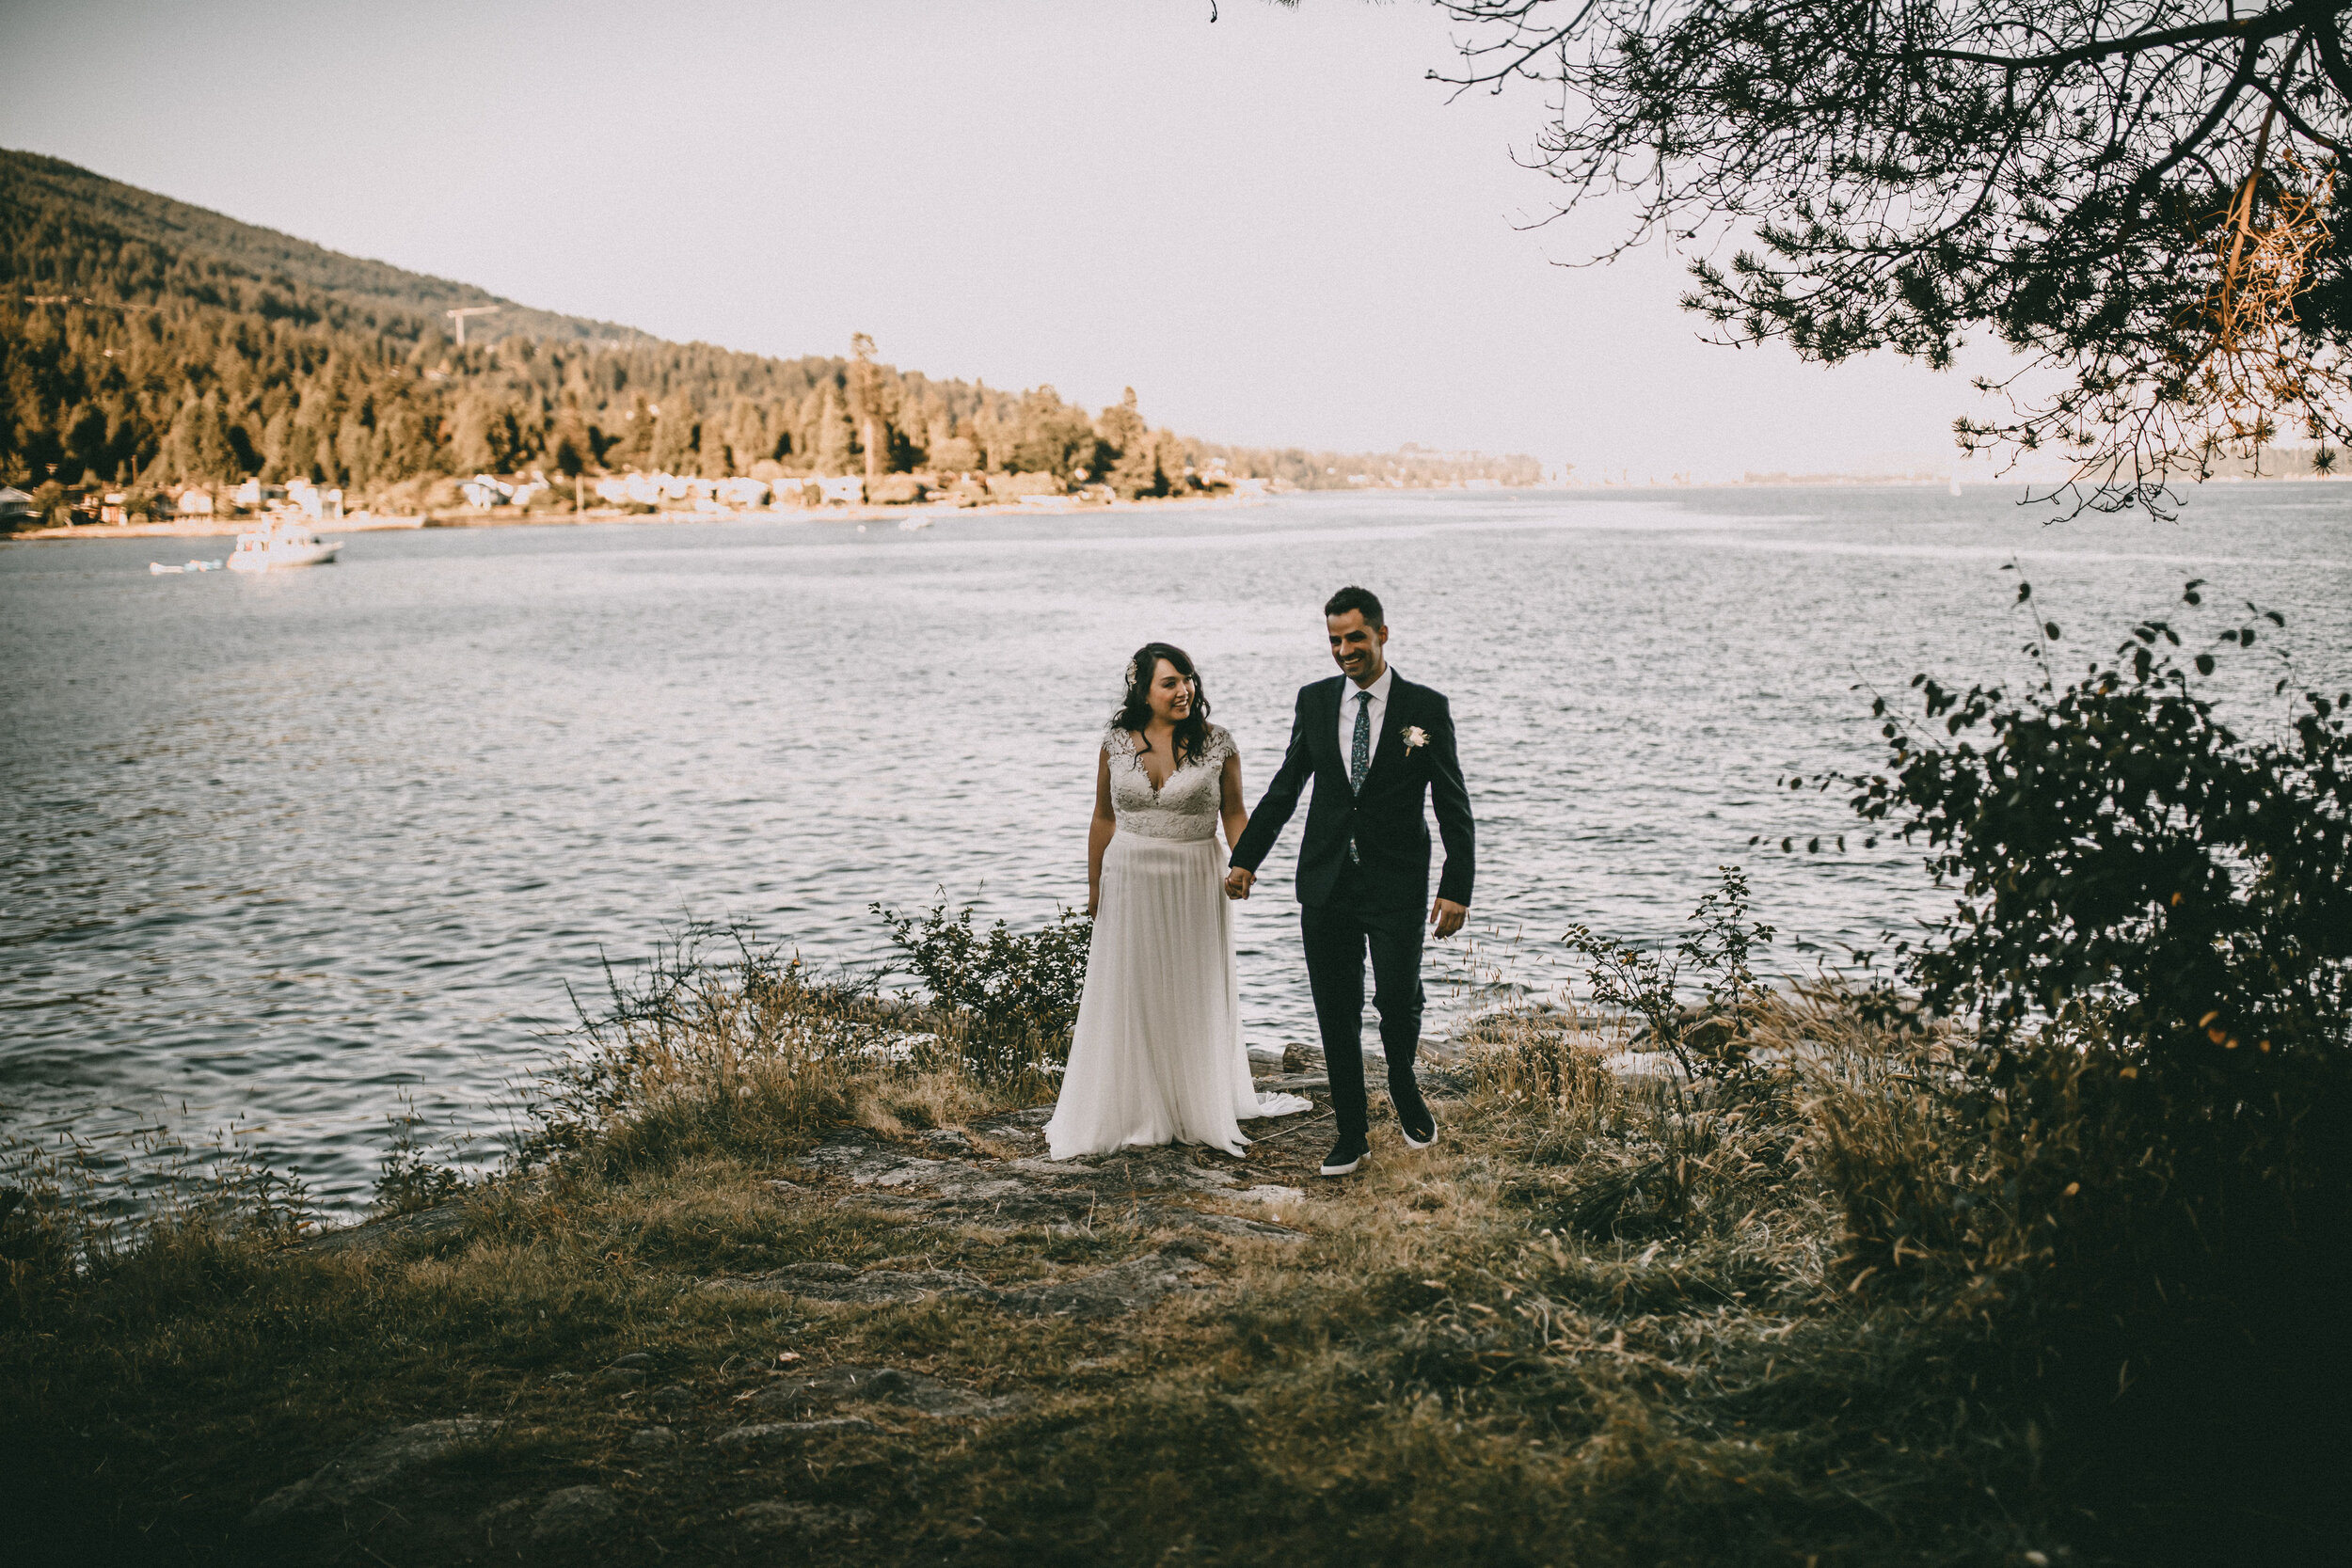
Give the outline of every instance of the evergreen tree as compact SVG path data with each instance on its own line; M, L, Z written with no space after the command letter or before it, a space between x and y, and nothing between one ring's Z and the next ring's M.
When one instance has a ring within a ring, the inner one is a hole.
M700 427L696 471L705 479L725 479L733 471L723 426L717 418L704 420Z
M774 358L652 340L625 327L550 315L503 301L497 321L524 327L496 342L453 347L441 310L494 301L480 291L326 251L25 153L0 154L0 474L13 483L229 483L249 471L275 483L310 473L375 489L429 476L523 467L714 469L707 424L719 421L728 472L777 456L795 468L855 472L870 418L876 467L967 472L1018 467L1065 474L1111 467L1092 422L1046 388L1014 394L976 383L934 381L879 363L862 334L852 357ZM1321 485L1324 467L1360 471L1364 460L1226 450L1230 468ZM1109 422L1130 447L1141 418Z
M764 404L753 399L739 397L735 400L727 420L726 443L733 472L749 474L753 464L774 456L774 440L769 430L768 410Z
M335 453L342 483L353 485L365 485L371 470L371 434L363 422L358 411L354 410L343 416L335 439Z
M1754 246L1720 260L1702 244L1686 303L1732 343L1782 339L1802 356L1831 364L1884 348L1943 369L1971 334L1996 339L2035 368L2004 373L2007 416L1955 425L1963 445L2067 453L2082 500L2098 508L2166 510L2172 480L2208 477L2219 454L2255 455L2283 429L2323 443L2352 441L2352 257L2337 217L2347 194L2352 87L2344 0L2259 0L2223 5L2130 0L2063 6L2045 0L1786 0L1663 5L1590 0L1438 0L1464 30L1456 87L1534 84L1549 115L1532 161L1560 181L1561 208L1629 197L1630 230L1601 253L1616 256L1645 240L1745 235Z
M1165 493L1146 423L1140 414L1134 388L1127 388L1120 405L1104 409L1095 425L1100 450L1097 460L1107 459L1106 481L1123 499Z
M488 396L474 391L460 398L454 411L452 455L457 470L462 473L495 472L500 469L498 443L494 442L493 428L496 416Z
M853 471L854 438L849 415L833 388L828 386L823 392L816 436L815 450L816 470L819 475L842 475Z
M620 411L619 439L605 454L604 461L608 467L628 469L641 469L650 467L650 457L657 420L651 405L642 398L632 396L628 406Z
M594 460L593 440L580 420L576 409L567 408L551 428L548 457L555 469L566 478L576 477L584 472Z
M968 423L969 433L978 450L983 469L992 472L1007 470L1013 461L1019 436L1018 420L1008 417L993 404L986 404Z
M1024 394L1020 402L1012 459L1019 471L1050 473L1066 479L1091 456L1095 441L1094 426L1080 409L1064 404L1049 385Z
M874 359L875 346L871 337L858 332L851 339L851 358L846 372L847 411L858 452L863 456L869 484L885 466L899 400Z
M656 472L687 473L695 469L698 446L698 422L695 411L684 395L673 392L658 406L647 461Z
M1188 493L1194 488L1189 453L1184 441L1170 431L1155 432L1152 439L1152 461L1159 479L1159 494L1171 496Z
M290 413L281 406L269 416L264 426L261 445L262 463L261 477L267 483L282 483L288 476L288 463L291 442L292 424Z

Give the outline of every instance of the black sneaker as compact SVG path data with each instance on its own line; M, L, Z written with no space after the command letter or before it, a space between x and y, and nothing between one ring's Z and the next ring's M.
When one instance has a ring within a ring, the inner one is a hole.
M1435 1142L1437 1128L1433 1113L1415 1086L1400 1090L1392 1085L1390 1096L1397 1114L1404 1140L1412 1148L1423 1148Z
M1339 1177L1353 1173L1369 1156L1368 1139L1363 1134L1343 1134L1320 1167L1320 1174L1325 1177Z

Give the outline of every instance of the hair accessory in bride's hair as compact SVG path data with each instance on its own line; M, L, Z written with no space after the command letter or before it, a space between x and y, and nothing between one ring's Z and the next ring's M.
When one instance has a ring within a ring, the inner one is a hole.
M1124 669L1124 683L1127 689L1132 691L1136 685L1137 673L1137 660L1131 657Z

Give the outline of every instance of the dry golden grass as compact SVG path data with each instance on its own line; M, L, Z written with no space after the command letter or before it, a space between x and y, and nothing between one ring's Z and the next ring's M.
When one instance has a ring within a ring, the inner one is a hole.
M859 1125L885 1136L966 1123L1040 1097L1041 1080L985 1085L903 1010L804 986L800 997L704 995L606 1037L612 1055L585 1065L525 1167L466 1191L454 1224L365 1251L319 1256L191 1217L79 1272L20 1271L0 1348L6 1475L42 1497L59 1552L245 1562L485 1561L540 1550L482 1524L503 1504L588 1481L612 1488L622 1510L601 1550L610 1560L1045 1563L2014 1563L2060 1554L2078 1523L2040 1478L2038 1429L1994 1384L1983 1316L1849 1285L1853 1237L1826 1165L1914 1164L1919 1182L1942 1182L1917 1043L1872 1030L1828 997L1774 999L1749 1022L1765 1064L1697 1086L1627 1075L1611 1065L1614 1041L1543 1015L1483 1022L1460 1064L1431 1074L1444 1136L1414 1152L1384 1130L1361 1177L1315 1180L1324 1127L1195 1160L1302 1195L1271 1209L1305 1240L1206 1239L1162 1210L1104 1209L1068 1224L1003 1223L874 1206L786 1164L826 1130ZM870 1307L707 1289L702 1281L810 1261L966 1272L999 1287L1069 1277L1166 1248L1206 1262L1205 1288L1103 1323L1019 1316L984 1298ZM459 1413L498 1414L506 1426L405 1505L407 1534L343 1519L273 1534L241 1527L254 1502L365 1433ZM1017 1405L984 1426L899 1418L759 1452L716 1449L708 1438L786 1368L888 1364ZM653 1451L636 1446L652 1384L687 1390L686 1443ZM599 1387L596 1370L629 1353L651 1357L648 1388ZM901 1061L871 1046L930 1035ZM746 1522L790 1518L788 1539Z

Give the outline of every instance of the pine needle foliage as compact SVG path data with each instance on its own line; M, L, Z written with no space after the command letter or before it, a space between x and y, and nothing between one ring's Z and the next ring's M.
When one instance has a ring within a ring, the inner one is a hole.
M2169 510L2169 485L2296 433L2332 450L2352 433L2352 269L2336 237L2352 91L2339 0L2281 0L2242 7L2198 0L1978 0L1937 6L1890 0L1439 0L1464 29L1458 64L1440 77L1463 88L1533 83L1549 94L1549 122L1524 158L1565 187L1561 211L1609 198L1632 214L1621 249L1653 237L1703 245L1685 303L1732 343L1776 340L1824 364L1883 349L1946 368L1971 333L1990 335L2026 361L2019 373L1979 384L2011 412L1955 425L1962 447L2060 452L2074 463L2073 496L2095 508Z

